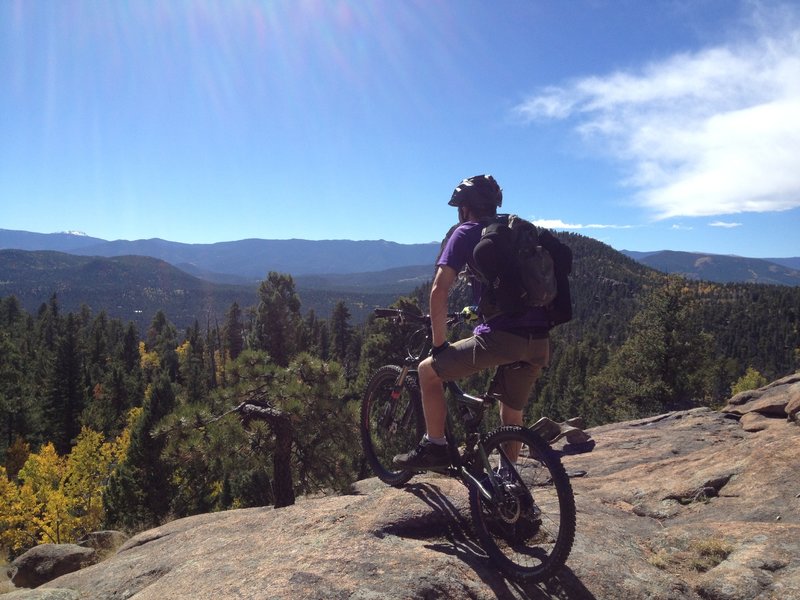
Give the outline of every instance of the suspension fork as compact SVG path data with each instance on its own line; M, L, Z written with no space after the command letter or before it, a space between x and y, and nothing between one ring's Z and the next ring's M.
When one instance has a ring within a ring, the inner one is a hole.
M397 429L398 425L403 428L407 427L410 421L413 417L413 405L409 403L406 407L401 407L402 412L397 414L398 407L400 407L399 402L408 375L411 369L409 364L404 364L390 392L390 400L387 415L391 424L389 425L393 434Z
M402 392L405 382L405 380L408 374L410 369L408 364L404 364L399 375L395 382L390 395L393 402L396 402L399 398Z

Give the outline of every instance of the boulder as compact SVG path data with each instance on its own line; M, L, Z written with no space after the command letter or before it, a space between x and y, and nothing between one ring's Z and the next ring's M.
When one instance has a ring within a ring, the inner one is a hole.
M42 544L27 551L12 562L15 572L11 579L13 584L18 587L34 588L58 577L78 570L97 561L97 552L93 549L80 546L76 544Z
M757 413L770 417L788 418L791 422L800 409L800 374L794 374L776 381L756 390L748 390L735 395L728 402L722 412L740 416L752 413ZM752 427L755 419L750 419L742 422Z

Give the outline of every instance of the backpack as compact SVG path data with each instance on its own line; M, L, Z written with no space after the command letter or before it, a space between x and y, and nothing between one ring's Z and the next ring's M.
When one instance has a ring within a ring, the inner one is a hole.
M568 279L572 266L572 251L547 230L538 230L532 223L515 215L498 215L497 219L483 228L480 241L472 252L478 279L485 285L478 311L488 318L499 313L520 314L532 307L545 307L551 326L569 321L572 317L571 298Z

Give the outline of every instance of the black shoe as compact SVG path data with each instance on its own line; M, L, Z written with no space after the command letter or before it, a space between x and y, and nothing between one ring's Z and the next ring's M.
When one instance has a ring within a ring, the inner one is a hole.
M448 467L450 464L450 460L447 446L434 444L423 438L415 449L405 454L398 455L393 458L393 465L406 469L418 469L422 470Z

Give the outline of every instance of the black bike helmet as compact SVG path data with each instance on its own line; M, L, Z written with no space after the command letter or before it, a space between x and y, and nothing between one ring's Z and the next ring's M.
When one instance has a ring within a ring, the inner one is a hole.
M463 180L455 189L448 204L457 207L463 206L480 207L500 207L502 204L502 190L491 175L478 175Z

